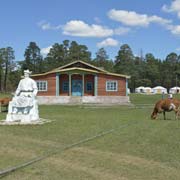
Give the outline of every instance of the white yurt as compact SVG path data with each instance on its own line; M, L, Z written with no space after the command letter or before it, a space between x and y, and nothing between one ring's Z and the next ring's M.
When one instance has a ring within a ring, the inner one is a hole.
M147 94L151 94L152 92L152 88L148 87L144 87L143 92Z
M153 93L156 94L163 94L161 93L167 94L167 89L161 86L157 86L153 88L152 89Z
M169 93L172 94L179 94L180 92L180 87L172 87L171 89L170 87Z
M135 93L143 93L144 89L144 87L142 86L135 88Z

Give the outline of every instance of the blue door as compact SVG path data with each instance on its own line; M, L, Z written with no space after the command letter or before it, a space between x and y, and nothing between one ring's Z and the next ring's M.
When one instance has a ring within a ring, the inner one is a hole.
M82 80L72 80L72 96L82 96Z

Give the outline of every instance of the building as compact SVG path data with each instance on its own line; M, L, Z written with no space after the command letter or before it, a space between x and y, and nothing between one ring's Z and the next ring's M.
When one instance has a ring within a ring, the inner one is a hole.
M38 99L40 104L51 104L86 103L115 104L125 104L129 102L128 89L128 80L130 77L126 75L111 73L105 70L82 61L76 61L71 63L41 74L35 74L31 76L37 83L38 89Z
M161 86L157 86L153 88L152 89L153 93L156 94L163 94L161 93L167 94L167 89Z
M152 92L152 88L148 87L144 87L143 92L143 93L147 94L151 94Z
M169 93L172 94L179 94L180 92L180 87L176 87L178 86L170 88Z
M145 86L144 88L144 86L140 86L140 87L135 88L135 93L143 93L144 91Z

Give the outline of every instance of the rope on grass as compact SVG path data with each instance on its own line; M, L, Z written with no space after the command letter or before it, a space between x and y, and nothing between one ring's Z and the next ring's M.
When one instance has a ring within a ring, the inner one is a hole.
M40 156L33 159L24 163L20 164L16 166L11 167L0 171L0 178L1 178L8 175L9 174L13 172L28 166L37 162L45 159L51 156L64 151L70 149L74 147L82 144L96 139L104 136L108 134L110 134L119 129L125 128L126 127L130 125L137 124L138 122L134 123L128 123L118 127L118 128L111 129L98 134L85 139L79 141L72 144L68 145L61 149L57 148L53 151L50 151L45 155Z

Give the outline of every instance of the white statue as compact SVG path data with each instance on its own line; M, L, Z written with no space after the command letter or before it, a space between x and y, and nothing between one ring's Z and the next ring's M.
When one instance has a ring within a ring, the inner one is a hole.
M6 116L6 121L18 121L25 122L30 123L28 122L39 120L38 106L37 102L36 97L38 90L37 85L35 81L29 77L31 73L29 70L24 70L24 78L21 80L20 81L18 87L12 100L9 104L7 118Z

